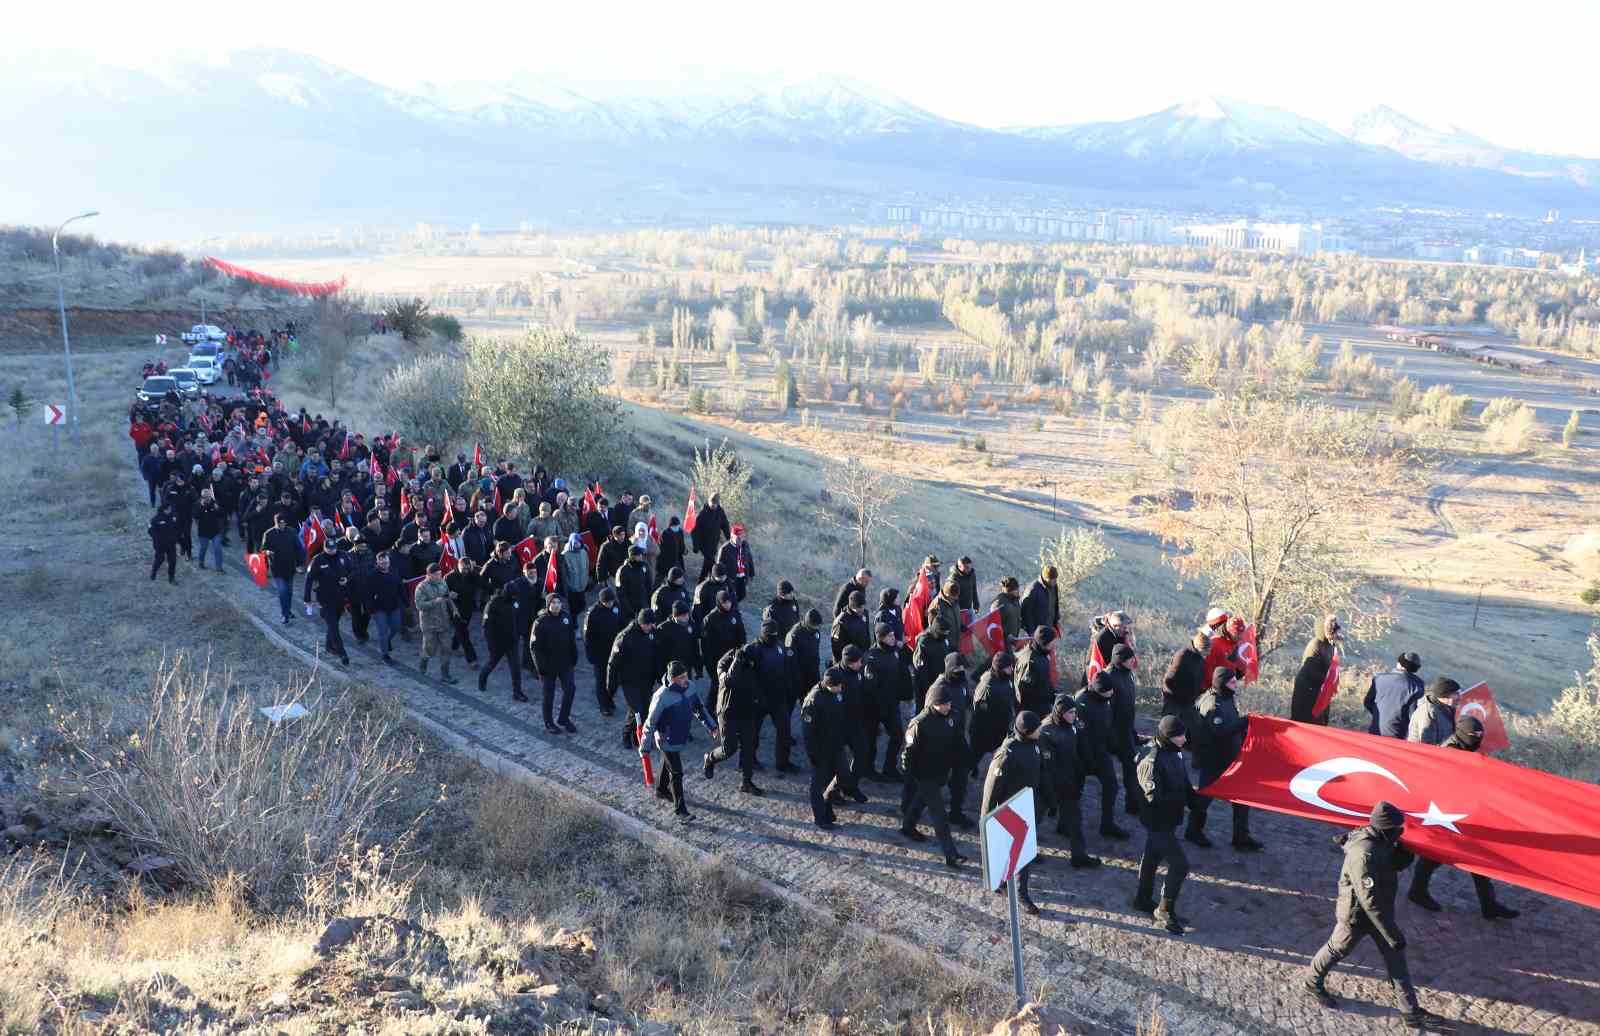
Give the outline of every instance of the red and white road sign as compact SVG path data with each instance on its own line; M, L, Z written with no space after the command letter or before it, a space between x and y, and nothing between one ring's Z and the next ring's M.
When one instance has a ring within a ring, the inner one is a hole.
M44 408L45 424L52 426L64 424L64 409L58 405L52 404L45 404Z
M1020 869L1038 856L1036 816L1034 790L1026 787L983 818L981 825L981 839L983 874L986 887L992 891L999 889Z

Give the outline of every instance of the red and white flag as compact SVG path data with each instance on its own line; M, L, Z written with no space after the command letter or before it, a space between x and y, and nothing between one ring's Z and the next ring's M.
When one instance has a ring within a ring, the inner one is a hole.
M441 573L445 575L450 574L460 565L453 538L444 537L440 560Z
M473 458L472 462L476 473L477 469L481 468L482 464L482 448L481 443L476 443L474 449Z
M399 494L399 515L402 520L408 516L413 508L413 503L407 487L402 484Z
M1260 715L1251 715L1241 753L1220 778L1200 789L1204 794L1270 810L1349 827L1364 825L1375 802L1389 801L1408 815L1402 844L1432 860L1600 909L1600 885L1595 882L1595 861L1600 851L1600 787L1504 762L1484 755Z
M1479 682L1459 695L1456 710L1457 723L1465 716L1474 716L1483 723L1484 733L1480 750L1487 753L1502 751L1509 748L1509 738L1495 699L1487 683Z
M661 537L658 530L656 517L653 512L649 517L648 524L648 532L650 537L656 544L660 543Z
M557 590L559 575L559 557L552 552L546 555L546 571L544 579L544 593L553 594Z
M1332 659L1311 712L1314 717L1319 717L1325 714L1338 690L1341 659L1337 646L1332 650Z
M519 569L532 562L543 547L534 536L528 536L514 546L511 550L518 560Z
M1097 674L1107 668L1109 661L1102 656L1097 635L1091 641L1089 649L1089 659L1085 669L1085 682L1092 682Z
M1235 650L1237 657L1245 666L1243 682L1247 684L1256 681L1259 675L1259 657L1257 643L1257 632L1254 623L1246 625Z
M982 646L988 655L992 657L1005 649L1005 640L1003 623L1000 611L997 606L987 613L978 617L969 623L967 632L962 635L964 639L970 639L973 644Z
M694 486L690 484L683 522L683 528L686 534L692 533L697 523L698 506Z
M907 645L914 648L926 625L926 612L932 593L923 571L919 569L915 577L913 586L906 596L906 602L902 613Z

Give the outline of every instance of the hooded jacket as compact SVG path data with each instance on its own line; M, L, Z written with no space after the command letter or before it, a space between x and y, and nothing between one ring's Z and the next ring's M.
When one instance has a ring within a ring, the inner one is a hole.
M911 780L943 783L948 780L955 767L960 764L960 757L964 747L963 739L956 725L954 708L949 715L942 715L929 704L911 720L907 727L899 764L901 771Z
M993 756L986 774L981 801L982 814L988 814L1025 788L1039 789L1042 775L1042 758L1038 741L1013 735L1008 736Z
M802 622L791 628L785 640L791 667L790 702L800 700L808 689L817 684L820 674L820 644L821 628L812 628Z
M613 642L625 624L620 607L614 604L608 606L598 600L585 614L582 631L586 657L591 665L604 665L609 657Z
M662 667L659 662L659 647L654 632L647 632L634 620L628 624L613 642L608 661L608 686L613 690L626 687L645 688L655 682Z
M1336 916L1339 923L1357 929L1368 928L1392 948L1401 948L1405 941L1394 914L1399 872L1412 863L1413 855L1394 843L1383 833L1367 825L1349 834L1344 841L1345 855L1339 878Z
M1186 765L1180 748L1168 740L1157 736L1148 743L1138 760L1136 772L1144 800L1139 820L1149 831L1168 832L1175 830L1183 820L1184 812L1192 792Z
M1040 738L1045 766L1044 780L1057 801L1071 801L1080 798L1085 779L1094 764L1088 753L1088 741L1082 735L1081 724L1067 722L1064 707L1055 707L1040 728Z
M1328 721L1327 710L1320 717L1314 716L1312 712L1334 657L1335 645L1329 633L1329 626L1335 616L1327 615L1318 620L1315 636L1309 639L1303 652L1300 665L1294 680L1290 708L1290 720L1326 725Z
M1170 711L1181 712L1191 709L1206 688L1205 681L1206 658L1192 643L1175 652L1164 677L1164 693Z
M1047 626L1055 630L1060 624L1059 594L1056 586L1045 582L1042 577L1032 583L1020 605L1020 614L1023 634L1030 634L1042 626Z
M1455 708L1436 699L1431 690L1417 704L1410 717L1406 740L1433 745L1441 745L1455 733ZM1458 692L1459 688L1452 680L1450 686Z
M991 663L980 679L974 693L972 711L968 726L968 739L975 757L995 751L1001 746L1012 727L1017 710L1014 676L1003 673Z
M642 728L643 742L665 751L678 752L687 745L691 721L698 717L710 732L716 734L716 725L697 694L688 688L680 689L669 681L664 681L653 694L646 712L646 718Z
M1205 784L1218 775L1236 758L1241 748L1249 720L1238 712L1236 701L1236 692L1228 688L1225 681L1214 679L1213 687L1202 696L1197 705L1197 711L1201 720L1199 729L1191 734L1193 753ZM1202 729L1205 735L1197 736Z
M1046 641L1045 635L1035 630L1029 643L1018 656L1016 675L1016 685L1021 707L1040 715L1045 715L1051 710L1055 696L1052 645L1054 640Z

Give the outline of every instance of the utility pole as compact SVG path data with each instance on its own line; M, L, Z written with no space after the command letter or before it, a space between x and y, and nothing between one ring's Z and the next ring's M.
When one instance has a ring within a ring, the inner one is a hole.
M59 226L52 237L52 249L57 278L58 296L58 310L62 331L68 391L71 430L74 441L78 440L80 428L79 406L76 391L67 321L64 305L64 288L59 245L60 233L72 222L98 215L98 211L91 211L68 219Z

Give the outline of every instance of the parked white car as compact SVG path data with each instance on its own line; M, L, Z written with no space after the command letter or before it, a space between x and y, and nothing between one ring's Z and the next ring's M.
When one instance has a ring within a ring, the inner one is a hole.
M211 385L216 383L220 376L220 370L214 357L208 356L196 355L190 357L186 362L186 367L194 372L197 382L202 385Z
M193 326L189 331L182 334L181 338L184 343L191 344L211 341L216 342L226 341L227 335L222 329L216 326L202 324Z

